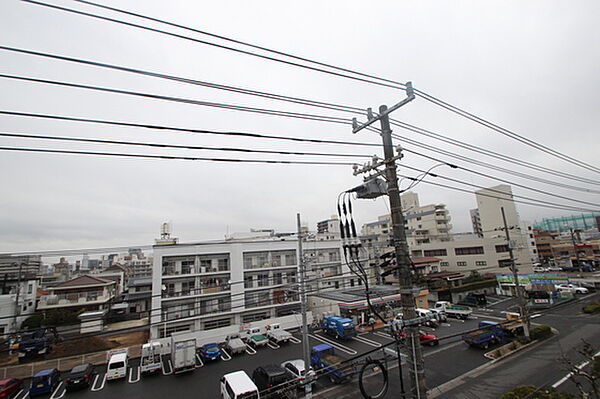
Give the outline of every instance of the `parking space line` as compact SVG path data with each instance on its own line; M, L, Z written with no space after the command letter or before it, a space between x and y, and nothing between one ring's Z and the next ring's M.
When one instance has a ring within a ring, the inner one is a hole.
M269 341L267 344L269 347L270 348L274 350L280 349L280 345L279 345L276 343Z
M102 382L100 387L96 387L96 384L100 377L100 374L97 374L92 385L91 390L91 391L96 392L101 390L104 388L106 381L106 374L103 374L102 378Z
M256 350L247 344L246 345L246 350L245 348L246 353L248 353L250 355L255 355L257 353Z
M172 365L170 359L167 359L167 363L169 367L170 372L166 372L166 371L164 367L165 365L161 358L161 367L163 375L169 375L173 374L173 370Z
M133 384L139 382L141 377L141 372L139 367L132 367L128 370L130 371L129 374L128 382ZM133 370L137 370L137 379L134 380L132 379L133 375Z
M353 339L360 342L370 346L375 347L377 348L382 346L382 344L378 342L365 338L361 336L355 336Z
M393 337L390 335L386 333L378 332L374 332L373 334L380 337L393 340Z
M23 393L24 389L21 389L14 397L14 399L19 399L19 396Z
M307 334L312 338L328 344L346 353L351 355L355 355L359 353L353 349L342 345L334 341L315 334Z
M198 366L198 364L194 367L199 368L200 368L204 366L204 362L202 360L200 355L196 353L196 359L199 364Z
M61 381L55 390L50 397L50 399L61 399L65 396L66 390L67 389L63 389L61 394L59 395L61 396L55 396L60 390L63 384L63 381Z
M300 344L302 342L301 339L299 339L295 337L292 337L288 340L291 342L295 344Z
M227 361L231 360L231 356L229 354L225 349L221 349L221 358L223 361Z

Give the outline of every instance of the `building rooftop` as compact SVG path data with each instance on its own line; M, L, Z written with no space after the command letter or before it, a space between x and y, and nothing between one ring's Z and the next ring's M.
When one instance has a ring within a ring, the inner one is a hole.
M341 302L353 302L366 300L364 288L353 288L353 289L334 291L330 291L313 294L315 296L338 301ZM379 285L370 287L371 295L371 299L373 300L380 297L384 297L394 295L399 295L399 288L397 287Z

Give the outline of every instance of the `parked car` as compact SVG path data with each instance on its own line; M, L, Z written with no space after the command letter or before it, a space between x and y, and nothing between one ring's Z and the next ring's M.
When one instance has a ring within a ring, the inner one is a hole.
M225 375L220 380L220 386L221 398L226 399L257 399L259 396L259 391L255 384L246 373L245 371L236 371Z
M301 382L305 380L306 373L306 369L304 360L300 359L294 359L296 360L291 360L281 363L281 367L285 369L293 379ZM304 386L303 385L299 385L298 388L303 390Z
M31 381L31 386L29 390L29 397L46 394L51 394L60 382L60 375L59 371L56 368L43 370L34 375Z
M199 350L199 353L202 359L205 360L218 360L221 356L221 352L219 347L218 344L214 343L204 344Z
M562 268L557 266L550 266L546 268L548 272L558 272L562 271Z
M560 291L566 291L571 292L575 294L588 294L589 292L587 288L577 286L573 284L558 284L557 286L556 284L556 289Z
M439 322L436 315L431 310L422 308L416 308L415 310L417 317L431 317L431 319L421 324L428 327L435 328L439 327Z
M537 273L542 273L550 271L548 269L548 268L541 266L534 266L533 269L534 272Z
M16 393L20 391L23 383L22 379L13 378L9 379L0 380L0 399L8 399L15 395Z
M81 388L86 388L90 386L92 378L94 374L93 366L90 364L83 364L74 367L67 376L65 380L65 388L68 390L73 390Z
M270 364L271 365L262 366L255 369L252 376L252 379L261 393L261 397L270 398L285 398L285 392L286 384L293 379L285 369L278 365Z
M436 335L427 333L427 332L420 330L419 331L419 338L421 345L427 345L432 346L439 345L439 339ZM402 331L400 337L401 341L406 339L406 335L405 331Z

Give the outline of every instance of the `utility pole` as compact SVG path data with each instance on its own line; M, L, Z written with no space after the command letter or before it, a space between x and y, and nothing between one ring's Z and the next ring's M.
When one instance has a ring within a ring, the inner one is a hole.
M19 301L21 282L21 278L23 262L20 262L19 264L18 281L16 290L15 309L13 324L16 332L18 329L17 324L17 320L20 313Z
M312 370L310 360L310 352L307 321L307 310L305 278L306 268L302 245L303 235L301 229L300 213L297 213L298 243L299 278L300 282L300 292L302 321L302 336L303 356L308 383L304 384L305 392L305 399L312 399Z
M389 109L384 105L379 106L379 116L373 116L369 108L368 113L369 121L359 126L357 122L353 119L353 134L380 120L383 143L385 171L393 231L391 243L394 249L398 270L397 274L399 281L402 307L404 320L411 320L416 318L415 305L415 291L413 284L405 228L405 221L403 216L397 177L393 143L391 136L392 132L389 121L389 114L415 98L411 82L407 82L406 86L407 98ZM410 378L412 398L417 399L424 399L428 396L425 381L423 356L418 333L418 327L410 323L406 328Z
M524 333L526 338L530 340L530 323L527 310L525 301L521 289L518 278L518 269L517 269L514 257L513 246L510 239L510 236L505 214L504 208L500 207L504 226L510 260L510 269L513 274L513 278L515 282L515 287L516 293L518 300L520 312L521 319L524 325Z
M574 249L577 262L577 266L579 270L579 272L582 272L582 269L580 260L579 251L578 251L575 239L575 236L573 228L569 228L572 242Z

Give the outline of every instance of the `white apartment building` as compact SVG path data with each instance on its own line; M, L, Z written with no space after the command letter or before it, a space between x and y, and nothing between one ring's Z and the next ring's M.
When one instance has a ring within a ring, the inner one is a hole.
M38 285L37 279L24 279L19 282L15 281L10 281L4 285L2 294L0 292L0 334L10 333L18 331L23 321L34 313L36 309L36 297ZM18 290L18 299L17 296L17 287L21 287Z
M298 313L300 309L298 289L298 238L291 236L263 235L257 238L230 238L225 240L183 244L173 241L154 246L154 256L152 280L151 338L168 337L175 332L206 330ZM317 290L345 286L349 271L341 260L341 240L318 240L310 239L302 243L309 270L307 278L309 293Z

